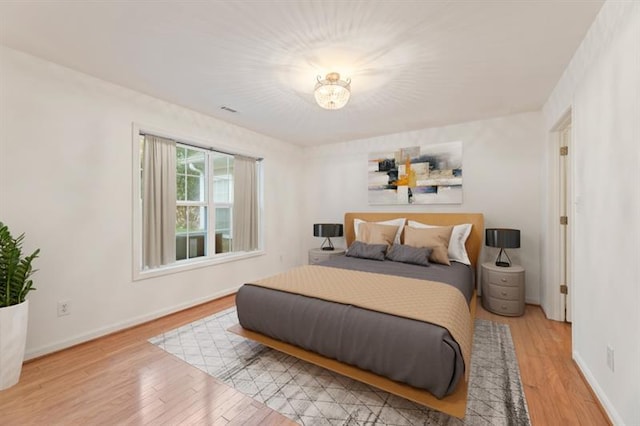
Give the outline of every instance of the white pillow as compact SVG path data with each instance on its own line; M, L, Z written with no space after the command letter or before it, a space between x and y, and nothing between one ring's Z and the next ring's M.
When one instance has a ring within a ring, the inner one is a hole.
M394 244L400 244L400 236L404 228L406 218L397 218L399 219L387 220L389 221L373 222L382 225L390 225L397 226L396 234L394 240ZM361 223L365 223L367 222L359 219L354 219L354 225L355 239L358 240L359 232L358 228Z
M449 259L455 261L469 265L471 264L465 245L466 241L470 234L472 228L472 224L462 224L458 225L455 225L451 234L448 249L448 253ZM433 228L438 226L424 224L416 221L408 220L408 227L419 228Z

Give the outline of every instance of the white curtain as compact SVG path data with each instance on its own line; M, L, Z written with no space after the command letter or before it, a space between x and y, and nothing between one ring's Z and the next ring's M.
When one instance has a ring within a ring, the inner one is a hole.
M234 156L234 191L233 214L233 238L232 242L234 251L249 251L258 249L258 199L257 176L257 164L255 159L248 158L240 156Z
M143 161L143 206L142 210L143 234L143 267L153 268L176 261L175 227L176 223L176 146L175 141L151 135L145 135Z

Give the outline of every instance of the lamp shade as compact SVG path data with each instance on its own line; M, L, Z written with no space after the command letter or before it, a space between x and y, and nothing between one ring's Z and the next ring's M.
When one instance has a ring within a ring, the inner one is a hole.
M313 224L313 232L315 237L338 237L343 236L343 224Z
M500 248L520 248L520 230L515 229L497 228L487 228L485 234L486 246Z

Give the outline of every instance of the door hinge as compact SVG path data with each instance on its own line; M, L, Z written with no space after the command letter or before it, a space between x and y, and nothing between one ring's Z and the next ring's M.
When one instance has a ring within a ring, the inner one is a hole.
M560 224L563 225L568 225L568 216L560 216Z
M562 294L566 294L564 295L568 294L568 286L566 285L560 285L560 293Z
M560 149L560 156L567 156L568 154L568 146L561 146Z

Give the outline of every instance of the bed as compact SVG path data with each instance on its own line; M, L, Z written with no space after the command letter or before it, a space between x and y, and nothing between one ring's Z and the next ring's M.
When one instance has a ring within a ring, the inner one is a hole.
M442 226L469 223L473 225L465 244L471 265L454 262L449 266L432 264L428 267L388 261L381 261L349 257L337 257L319 265L300 267L259 282L245 284L239 291L236 297L240 325L232 327L231 331L307 361L419 403L458 417L464 417L467 389L465 374L469 373L470 346L475 308L475 273L477 260L482 241L483 219L482 214L374 213L346 213L345 218L345 235L348 246L355 240L354 220L381 222L400 217L421 223ZM448 317L443 326L431 317L432 311ZM371 298L364 297L363 286L371 290Z

